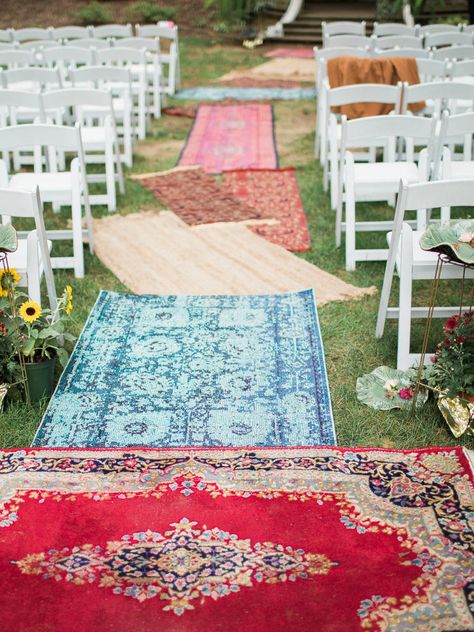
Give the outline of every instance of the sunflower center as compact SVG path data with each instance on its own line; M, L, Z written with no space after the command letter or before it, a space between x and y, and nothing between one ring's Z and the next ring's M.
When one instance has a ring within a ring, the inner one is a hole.
M36 314L36 309L33 307L29 307L25 309L27 316L31 316Z

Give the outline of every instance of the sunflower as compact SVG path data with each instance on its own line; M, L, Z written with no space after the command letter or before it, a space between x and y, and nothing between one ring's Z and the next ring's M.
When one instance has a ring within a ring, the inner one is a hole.
M32 300L28 300L20 306L18 314L23 318L23 320L28 323L31 323L37 320L42 314L42 310L39 304Z
M0 296L8 296L8 291L10 287L17 284L20 280L20 275L15 268L11 268L4 270L0 270Z

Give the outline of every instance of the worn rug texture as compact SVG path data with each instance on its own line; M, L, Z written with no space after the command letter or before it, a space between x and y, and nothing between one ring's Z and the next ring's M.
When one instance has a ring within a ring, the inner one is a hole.
M141 175L132 177L146 188L152 191L159 200L189 225L204 223L238 221L262 218L262 211L255 206L241 200L224 187L220 186L211 175L207 174L202 168L183 168L179 167L168 171Z
M201 87L185 89L175 94L174 98L182 100L217 101L221 101L227 99L234 99L240 101L283 100L301 100L314 99L316 96L316 89L312 88L307 88L284 86L237 86L232 85L223 87L209 87L205 86Z
M181 155L178 162L178 166L193 166L200 165L207 173L220 173L226 170L244 168L275 168L279 165L274 136L272 105L266 104L247 104L245 105L201 105Z
M249 226L252 231L270 241L292 251L306 251L310 249L311 241L304 207L301 198L294 168L273 170L238 170L224 173L224 183L233 194L261 214L261 217L271 217L277 220L277 224L266 224Z
M2 632L79 632L103 630L118 632L337 632L376 631L445 632L474 630L472 576L474 557L472 524L474 496L472 471L461 447L400 451L331 448L128 450L32 449L0 452L0 595Z
M314 59L314 51L310 48L298 48L286 47L284 48L277 48L265 53L264 57L269 58L289 58L310 59Z
M135 445L167 447L181 446L306 445L334 445L335 436L322 342L313 291L308 290L290 294L257 296L141 296L101 292L49 405L33 445L85 447L98 446L117 447Z
M315 82L315 70L316 68L314 59L276 58L248 69L240 70L233 70L221 76L218 81L224 83L238 78L242 78L264 80L285 80L297 82Z
M253 233L240 223L215 223L190 227L170 211L157 212L145 212L126 216L114 215L94 221L94 245L97 256L130 290L138 294L182 294L186 295L243 294L273 294L297 291L304 287L312 287L319 306L331 301L356 299L376 292L375 287L361 288L352 285Z

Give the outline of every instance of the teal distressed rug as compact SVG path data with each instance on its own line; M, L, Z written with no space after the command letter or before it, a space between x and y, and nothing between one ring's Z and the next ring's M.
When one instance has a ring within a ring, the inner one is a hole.
M34 441L33 446L96 447L152 446L157 447L200 446L210 447L335 445L335 436L324 357L313 290L307 290L291 294L250 296L141 296L101 292L48 407Z
M219 101L226 99L233 99L245 101L272 99L277 100L305 100L314 99L317 93L315 88L306 88L250 87L211 87L203 86L201 87L191 88L185 89L175 94L174 98L182 100Z

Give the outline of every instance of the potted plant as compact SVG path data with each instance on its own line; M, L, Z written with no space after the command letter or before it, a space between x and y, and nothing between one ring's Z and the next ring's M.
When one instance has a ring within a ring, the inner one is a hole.
M430 365L425 368L424 377L424 383L436 393L438 400L438 407L454 434L458 437L473 426L474 410L474 311L449 316L444 325L444 340L438 344Z

